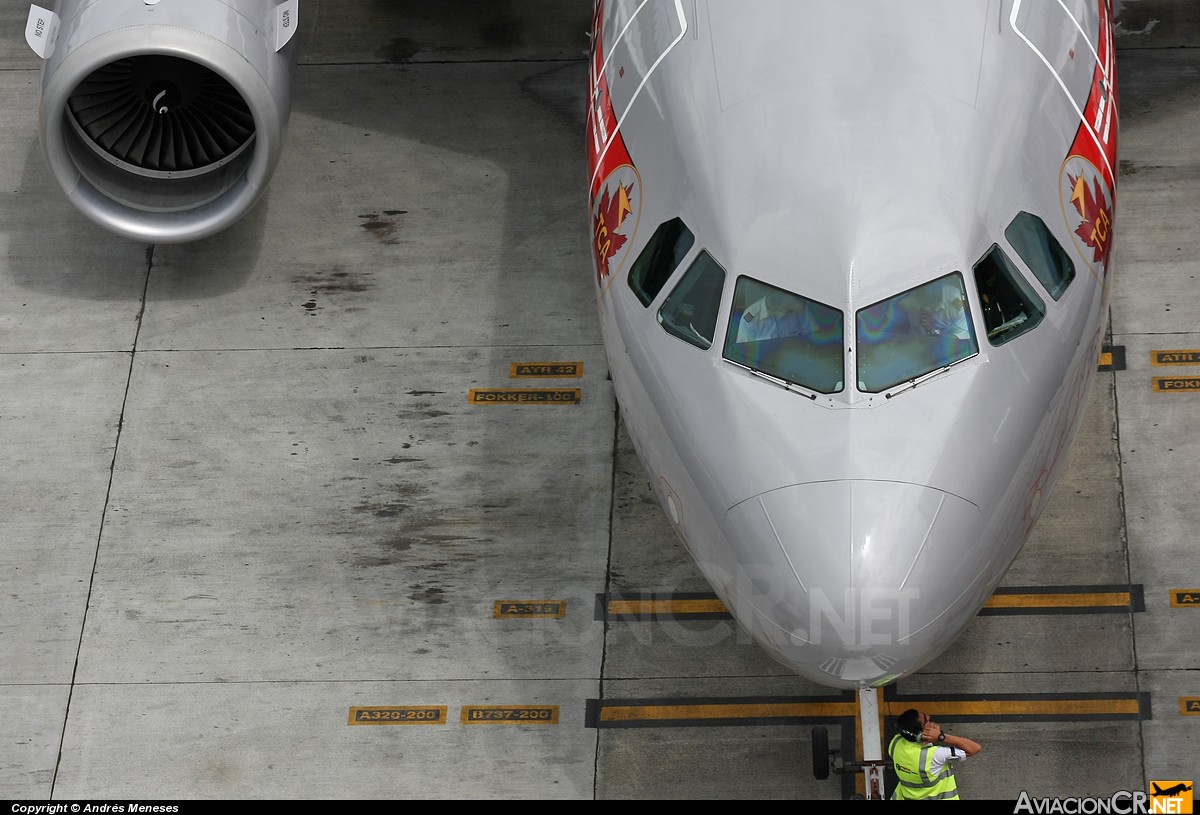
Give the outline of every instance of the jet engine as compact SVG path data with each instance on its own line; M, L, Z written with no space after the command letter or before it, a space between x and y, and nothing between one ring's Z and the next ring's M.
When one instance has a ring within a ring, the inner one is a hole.
M297 0L60 0L55 11L32 6L25 39L42 58L39 135L50 170L72 203L96 224L127 238L153 243L179 243L214 235L243 217L263 195L281 155L289 116L296 49Z

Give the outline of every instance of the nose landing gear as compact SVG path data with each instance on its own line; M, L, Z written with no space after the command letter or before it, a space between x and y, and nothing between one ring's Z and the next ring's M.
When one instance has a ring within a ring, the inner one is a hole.
M868 800L882 800L885 796L884 775L886 764L882 759L882 743L877 688L860 688L858 692L859 702L859 715L863 752L863 761L844 761L838 766L838 751L829 749L828 732L826 726L815 726L812 730L812 756L814 777L819 780L827 779L831 771L838 775L847 772L863 772L865 794L851 796Z

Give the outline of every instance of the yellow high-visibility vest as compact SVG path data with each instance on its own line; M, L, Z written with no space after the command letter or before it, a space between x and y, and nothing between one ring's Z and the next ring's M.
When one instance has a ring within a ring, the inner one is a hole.
M938 745L911 742L899 734L892 739L888 749L899 782L892 795L893 800L959 800L952 762L947 762L938 775L934 776L932 770L934 751Z

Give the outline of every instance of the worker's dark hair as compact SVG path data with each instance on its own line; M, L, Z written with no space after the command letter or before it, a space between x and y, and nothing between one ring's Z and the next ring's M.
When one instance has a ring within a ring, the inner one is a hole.
M903 736L910 741L914 742L918 742L921 736L922 730L919 712L915 709L908 709L898 716L895 721L896 727Z

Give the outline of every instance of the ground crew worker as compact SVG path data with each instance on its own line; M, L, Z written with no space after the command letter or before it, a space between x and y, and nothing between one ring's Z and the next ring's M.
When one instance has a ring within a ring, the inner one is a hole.
M888 749L898 781L891 798L901 800L960 800L954 775L956 765L962 760L979 752L981 745L969 739L945 733L939 724L933 721L931 716L910 708L896 718L896 725L899 732L892 740Z

